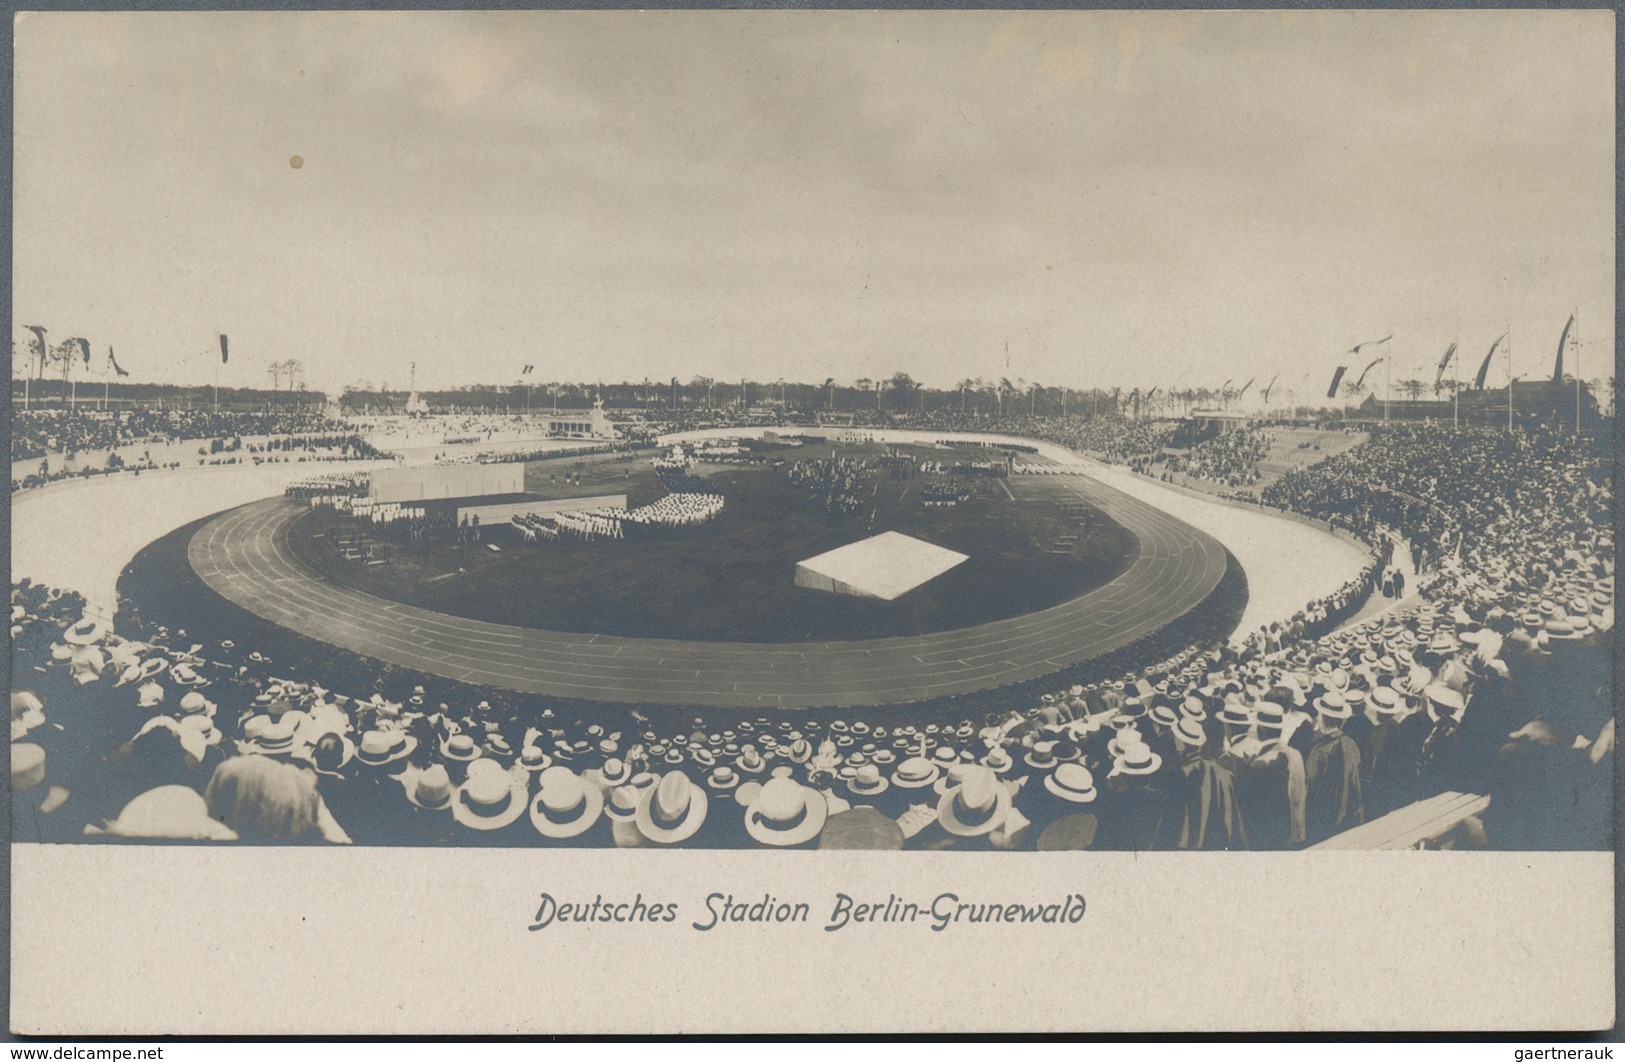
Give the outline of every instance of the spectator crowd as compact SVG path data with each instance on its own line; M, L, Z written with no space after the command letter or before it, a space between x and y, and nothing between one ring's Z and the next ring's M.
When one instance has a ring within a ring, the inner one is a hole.
M1269 486L1264 501L1347 528L1374 546L1368 567L1347 586L1235 647L1196 637L1129 647L1151 666L1122 664L1117 673L885 710L726 712L638 709L479 690L358 661L341 675L279 644L237 645L208 631L158 627L127 608L116 628L83 613L82 601L25 583L12 590L14 836L21 840L139 839L310 843L1157 850L1301 848L1443 791L1486 794L1491 803L1431 842L1456 847L1605 849L1611 846L1613 576L1613 482L1603 444L1546 433L1402 426ZM1387 569L1396 535L1419 561L1418 599L1350 625ZM857 495L873 467L838 458L790 464L791 480L831 500Z

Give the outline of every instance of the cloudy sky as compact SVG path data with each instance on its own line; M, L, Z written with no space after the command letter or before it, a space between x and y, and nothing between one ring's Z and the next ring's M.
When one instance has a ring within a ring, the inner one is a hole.
M1584 376L1601 377L1613 356L1613 13L820 13L787 12L59 14L21 16L16 51L14 339L28 323L114 347L133 379L210 380L213 333L229 332L234 357L221 383L268 383L267 363L300 357L315 388L365 381L404 387L414 360L420 386L512 381L528 361L542 379L853 378L905 371L933 385L999 375L1065 386L1206 385L1281 372L1283 386L1313 391L1352 344L1394 333L1395 373L1414 372L1457 340L1472 364L1510 326L1518 372L1546 372L1567 314L1579 310Z

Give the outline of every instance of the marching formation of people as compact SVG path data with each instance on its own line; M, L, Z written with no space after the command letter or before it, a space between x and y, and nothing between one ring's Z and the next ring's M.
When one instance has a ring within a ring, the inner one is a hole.
M868 507L868 500L875 492L876 486L871 480L876 468L873 462L863 459L836 456L828 459L800 459L787 466L785 471L790 483L808 491L823 496L826 511L841 515L859 512Z

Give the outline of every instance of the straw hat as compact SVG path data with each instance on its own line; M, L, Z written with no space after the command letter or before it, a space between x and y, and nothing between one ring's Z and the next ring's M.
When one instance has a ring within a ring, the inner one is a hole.
M946 831L957 836L972 837L991 833L1002 824L1011 807L1011 795L993 772L985 768L977 768L967 775L962 783L943 794L938 804L938 820Z
M498 767L498 769L475 772L471 771L467 780L459 789L452 807L453 817L459 824L481 831L500 829L513 823L526 808L526 790L517 783L514 775Z
M464 733L458 733L440 739L439 746L442 757L452 761L469 763L483 756L483 749L476 743L471 735Z
M604 809L604 795L598 787L590 785L569 768L557 765L544 769L538 776L539 790L530 804L530 817L533 825L543 836L556 839L573 838L585 832L598 820Z
M1161 756L1143 744L1126 750L1124 757L1114 760L1111 776L1125 775L1135 776L1153 774L1162 766Z
M413 805L426 810L445 810L451 807L457 796L457 791L443 765L435 764L417 774L411 785L407 787L407 798Z
M931 786L939 777L941 769L935 764L925 758L916 756L902 761L893 772L891 782L900 788L913 789Z
M1023 758L1027 765L1036 769L1047 770L1053 768L1058 761L1052 753L1058 743L1053 740L1035 742L1030 750Z
M582 774L586 779L609 789L613 789L630 781L633 773L629 764L617 757L606 760L601 768L587 770Z
M1341 720L1350 718L1353 713L1345 697L1334 691L1314 699L1313 706L1318 714L1323 718Z
M412 753L418 746L418 739L399 731L389 731L374 730L363 733L357 749L357 760L370 766L381 766L403 759Z
M642 791L629 783L614 788L610 793L605 803L605 815L616 823L634 823L637 807L642 797Z
M710 788L721 790L733 788L739 784L740 776L730 767L725 764L714 769L708 777L706 783Z
M1183 718L1176 726L1173 731L1173 736L1177 745L1187 749L1200 749L1206 744L1207 736L1200 724L1195 719Z
M983 757L981 764L999 774L1007 773L1014 765L1014 760L1003 746L995 746Z
M694 836L707 816L709 798L704 788L696 785L680 770L663 775L657 784L642 791L634 815L638 830L649 841L659 844L675 844Z
M515 766L530 774L534 774L552 765L552 758L542 749L535 745L526 745L521 751Z
M1047 776L1044 783L1047 790L1056 796L1073 803L1089 803L1094 801L1098 795L1092 776L1088 769L1077 763L1066 763L1059 766L1053 774Z
M63 632L62 640L71 645L92 645L102 640L110 630L107 625L101 618L83 617Z
M748 834L759 843L775 847L788 847L808 842L821 831L828 816L828 805L822 793L801 784L789 777L773 777L763 785L760 793L746 810L745 827Z
M890 781L880 774L878 767L871 763L858 768L854 777L848 780L848 788L853 794L861 796L875 796L889 788Z

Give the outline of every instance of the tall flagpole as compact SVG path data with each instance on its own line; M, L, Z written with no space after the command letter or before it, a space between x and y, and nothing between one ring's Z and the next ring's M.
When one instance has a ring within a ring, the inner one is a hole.
M1510 433L1513 428L1513 413L1512 390L1513 379L1512 368L1512 343L1509 325L1507 336L1508 379L1507 388L1507 429Z
M1575 384L1575 414L1576 418L1575 433L1578 438L1580 432L1581 410L1581 385L1579 355L1578 324L1578 312L1576 308L1575 315L1575 325L1572 344L1574 350L1573 359L1573 369Z
M1460 391L1459 382L1459 357L1453 357L1452 361L1453 375L1453 431L1459 431L1459 395Z
M1387 345L1385 363L1385 389L1384 412L1384 424L1389 421L1389 409L1391 401L1391 370L1392 346L1391 342Z

